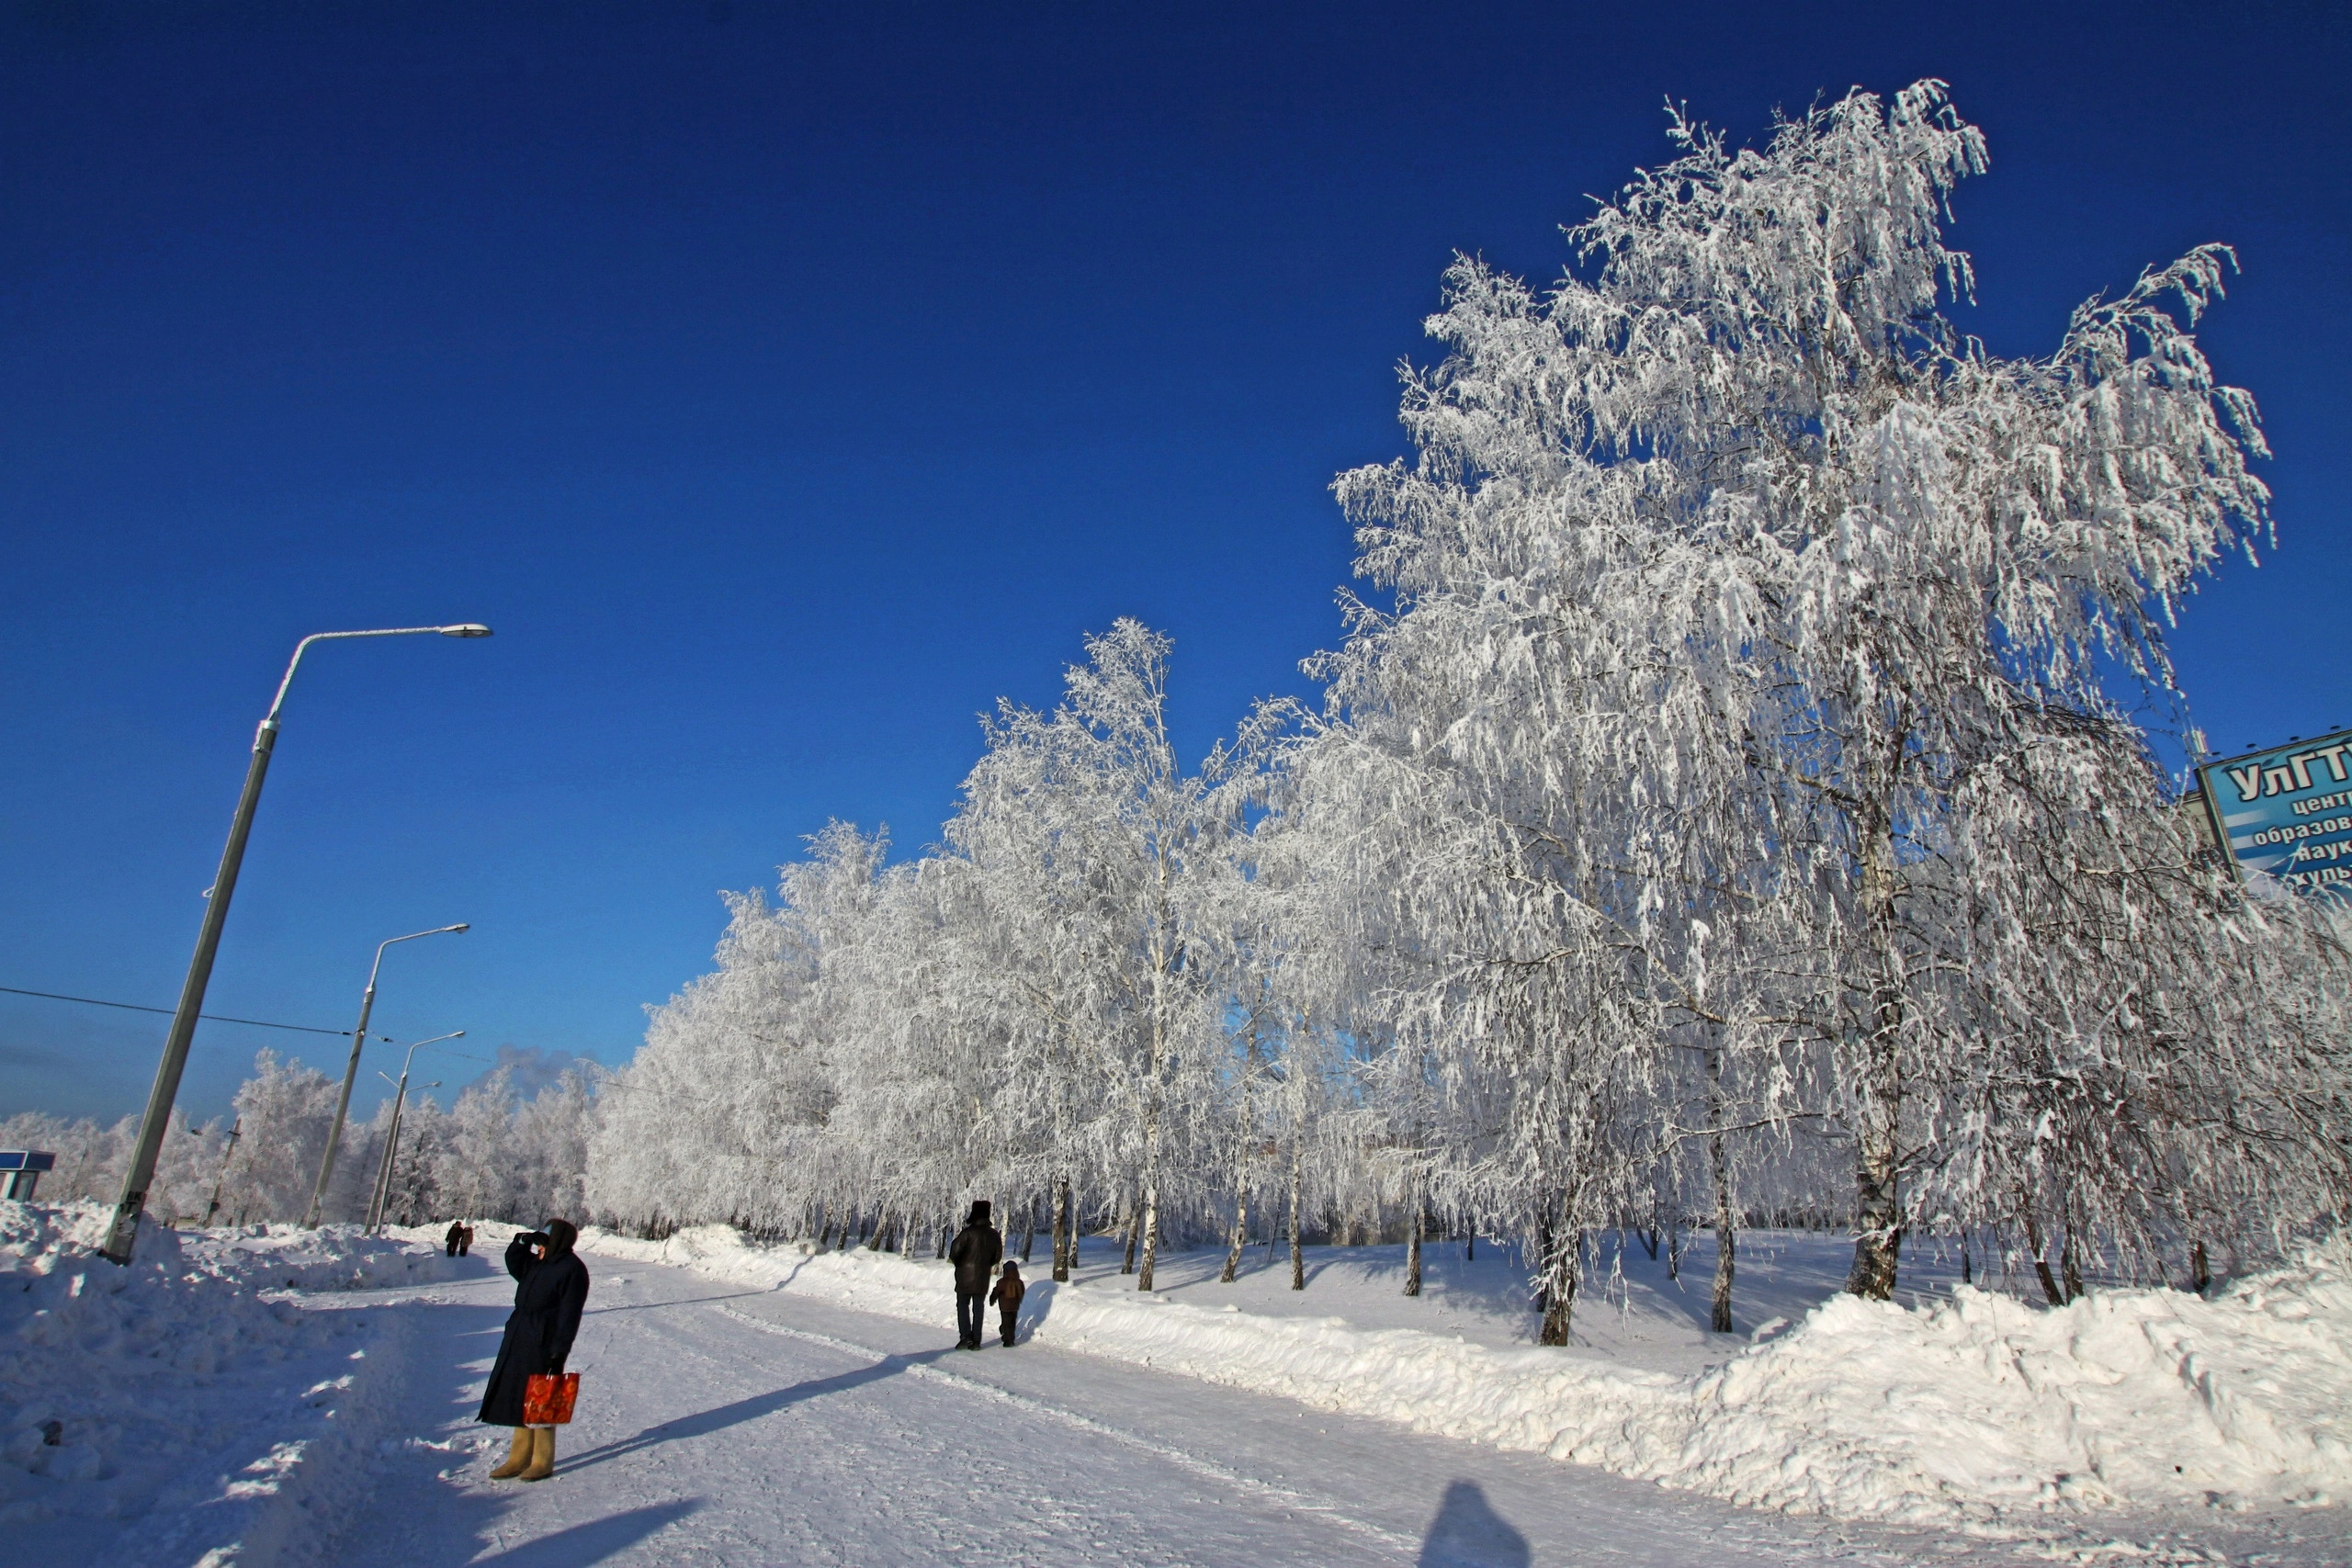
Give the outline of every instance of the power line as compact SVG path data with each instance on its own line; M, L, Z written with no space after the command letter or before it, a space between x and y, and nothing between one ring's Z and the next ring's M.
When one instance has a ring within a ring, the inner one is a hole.
M0 986L0 992L30 997L166 1015L172 1014L175 1010L159 1008ZM353 1032L322 1029L314 1027L199 1013L202 1020L344 1037L349 1037ZM379 1040L390 1042L390 1037L378 1036Z

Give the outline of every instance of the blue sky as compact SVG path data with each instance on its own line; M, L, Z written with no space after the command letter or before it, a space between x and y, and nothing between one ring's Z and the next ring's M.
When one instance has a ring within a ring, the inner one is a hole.
M2352 721L2339 610L2351 588L2347 136L2339 101L2349 28L2337 6L906 6L51 4L0 14L0 985L166 1005L175 998L255 723L294 641L314 630L478 618L499 636L327 647L298 682L211 991L209 1011L347 1028L376 942L460 919L473 931L394 948L375 1017L379 1032L627 1059L654 1003L707 965L724 889L760 886L830 817L888 824L906 850L934 836L996 696L1047 703L1084 632L1133 614L1175 636L1179 733L1195 756L1336 634L1349 538L1326 488L1336 470L1398 453L1395 378L1455 249L1548 276L1586 200L1663 157L1667 96L1745 139L1817 95L1940 75L1991 141L1993 172L1960 191L1956 239L1977 258L1980 305L1961 317L2002 353L2047 349L2076 300L2208 239L2235 243L2245 270L2201 337L2223 376L2258 396L2273 445L2280 549L2258 572L2235 564L2194 604L2177 642L2194 713L2226 750ZM0 1107L118 1116L144 1099L164 1020L0 996ZM264 1043L326 1062L334 1042L208 1023L198 1033L183 1103L214 1115Z

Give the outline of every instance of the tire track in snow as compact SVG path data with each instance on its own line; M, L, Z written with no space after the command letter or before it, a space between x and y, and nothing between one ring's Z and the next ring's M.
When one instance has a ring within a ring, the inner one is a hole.
M1306 1515L1323 1519L1409 1557L1418 1557L1423 1543L1419 1538L1408 1536L1352 1517L1332 1502L1244 1474L1193 1454L1029 1396L838 1337L775 1323L718 1303L712 1311L761 1332L825 1347L842 1353L882 1360L902 1360L907 1374L955 1385L1172 1464L1193 1474Z

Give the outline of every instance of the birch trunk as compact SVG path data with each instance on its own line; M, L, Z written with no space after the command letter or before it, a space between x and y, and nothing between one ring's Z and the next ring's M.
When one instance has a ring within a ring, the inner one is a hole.
M1149 1292L1153 1287L1159 1226L1158 1202L1160 1121L1156 1076L1154 1100L1146 1127L1146 1168L1139 1219L1142 1243L1142 1258L1136 1290L1140 1292ZM1129 1248L1130 1263L1134 1259L1135 1241L1131 1235Z
M1714 1191L1717 1262L1711 1303L1710 1331L1727 1334L1733 1332L1732 1301L1736 1246L1729 1171L1724 1134L1724 1102L1721 1080L1722 1051L1711 1050L1705 1058L1708 1084L1711 1174Z
M1239 1101L1240 1137L1234 1179L1235 1205L1230 1247L1219 1280L1227 1283L1235 1281L1247 1236L1251 1094L1251 1068L1256 1062L1257 1045L1253 1025L1241 1079Z
M1068 1177L1065 1173L1057 1183L1053 1224L1053 1257L1052 1280L1066 1283L1070 1278L1072 1254L1075 1250L1071 1226L1070 1187Z
M1894 937L1898 881L1891 821L1883 801L1873 797L1863 828L1862 913L1873 942L1870 1032L1863 1043L1857 1086L1856 1251L1846 1291L1867 1299L1890 1300L1895 1284L1902 1232L1899 1185L1899 1133L1903 1091L1900 1055L1903 1007L1899 959Z
M1407 1277L1403 1294L1417 1298L1421 1293L1422 1279L1422 1246L1424 1232L1424 1213L1419 1175L1417 1171L1412 1192L1413 1208L1408 1246Z
M1549 1347L1565 1347L1570 1342L1574 1303L1578 1282L1581 1233L1568 1228L1564 1245L1548 1222L1542 1230L1541 1244L1544 1256L1543 1285L1539 1297L1544 1312L1538 1343Z
M1290 1172L1288 1228L1291 1265L1291 1290L1303 1292L1306 1287L1300 1224L1301 1162L1300 1151L1295 1140Z
M2023 1222L2039 1280L2044 1290L2046 1302L2052 1309L2067 1305L2067 1297L2051 1270L2045 1253L2044 1240L2030 1207L2027 1205L2022 1212Z

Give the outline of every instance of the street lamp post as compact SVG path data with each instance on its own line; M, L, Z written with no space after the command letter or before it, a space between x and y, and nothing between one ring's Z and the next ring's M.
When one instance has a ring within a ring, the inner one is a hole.
M470 929L468 922L459 923L389 939L379 944L363 1000L353 1044L330 1130L314 1192L304 1223L305 1228L314 1228L320 1224L322 1206L336 1158L377 989L377 980L386 948L397 943L435 934L461 933Z
M429 634L474 638L492 635L487 626L465 625L315 634L300 641L269 709L256 731L248 771L200 927L198 938L161 1058L139 1135L101 1254L119 1266L130 1263L144 1204L203 1001L262 786L278 728L278 716L294 674L310 645L319 640Z
M397 1111L388 1137L386 1164L379 1179L379 1192L377 1201L377 1219L369 1225L369 1234L376 1234L388 1211L390 1186L394 1175L393 1159L400 1134L401 1119ZM427 1089L442 1087L442 1080L432 1080L421 1087ZM392 1081L389 1076L379 1071L379 1075L389 1083Z
M449 1039L463 1037L466 1032L459 1030L445 1035L412 1043L407 1050L401 1073L396 1086L396 1097L385 1150L367 1222L367 1228L371 1235L379 1228L388 1200L411 1065L416 1049ZM424 1087L438 1087L437 1082Z

